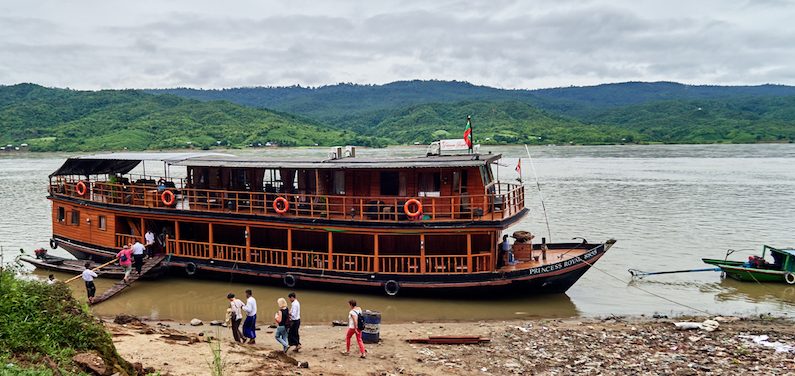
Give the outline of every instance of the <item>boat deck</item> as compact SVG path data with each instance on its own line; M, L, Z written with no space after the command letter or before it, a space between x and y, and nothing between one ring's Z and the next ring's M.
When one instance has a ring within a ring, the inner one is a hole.
M517 270L522 270L554 264L559 262L573 259L582 256L591 250L584 248L559 249L551 250L547 250L546 255L546 260L543 259L542 252L537 245L536 249L522 253L522 251L517 252L517 263L513 265L505 265L497 271L502 272L509 272Z

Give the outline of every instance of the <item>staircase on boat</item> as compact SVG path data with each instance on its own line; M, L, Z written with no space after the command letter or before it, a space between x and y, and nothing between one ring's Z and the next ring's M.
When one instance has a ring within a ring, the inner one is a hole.
M101 295L94 298L92 305L96 305L109 299L125 289L156 266L161 263L165 256L163 255L158 255L156 256L145 260L145 261L140 274L132 272L127 282L123 281L119 281Z

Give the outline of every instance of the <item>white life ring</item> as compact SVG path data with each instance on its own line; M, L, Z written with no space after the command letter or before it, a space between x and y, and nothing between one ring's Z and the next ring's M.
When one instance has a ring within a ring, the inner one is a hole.
M784 277L786 282L791 285L795 285L795 274L794 274L790 272L788 273L786 273Z
M393 296L397 295L400 289L400 286L398 282L394 280L390 280L384 283L384 289L387 295L392 296Z

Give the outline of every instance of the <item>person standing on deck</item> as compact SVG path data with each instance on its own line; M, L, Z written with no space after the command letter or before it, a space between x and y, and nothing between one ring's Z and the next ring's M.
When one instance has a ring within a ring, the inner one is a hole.
M132 253L134 261L134 264L137 274L140 275L142 270L145 248L146 247L137 240L132 246Z
M132 251L129 244L126 244L122 249L116 256L119 261L119 265L123 268L124 272L124 276L123 280L125 283L129 282L129 276L131 272L132 268Z
M94 296L95 296L96 288L93 280L98 277L97 273L90 269L90 263L86 261L85 265L85 270L83 271L81 276L85 283L89 304L93 304Z
M301 348L300 337L299 333L300 323L300 302L298 301L294 292L288 293L288 298L291 302L290 313L291 325L288 329L288 338L289 346L295 346L294 351L298 352Z
M508 265L514 265L516 264L512 248L512 244L510 242L508 238L508 234L503 236L503 241L501 244L501 249L505 255L506 253L508 257Z
M243 310L246 312L247 316L243 325L243 335L244 339L249 339L248 344L255 344L256 332L255 333L256 322L257 306L255 298L252 295L252 290L248 289L245 291L247 299L246 303L243 307Z
M145 234L145 243L146 255L149 259L153 256L153 252L154 252L153 248L155 245L155 237L154 233L150 230L148 230Z
M240 325L242 321L243 317L241 309L243 308L244 304L240 299L235 298L235 294L230 293L226 296L230 303L231 313L231 326L233 337L236 342L244 343L245 342L241 334L240 329Z

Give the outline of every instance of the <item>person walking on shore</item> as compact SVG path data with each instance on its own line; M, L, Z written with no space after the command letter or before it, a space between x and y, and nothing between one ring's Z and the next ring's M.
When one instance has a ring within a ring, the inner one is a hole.
M139 242L141 241L136 241L132 246L132 253L134 261L134 264L137 274L140 275L142 269L145 249L144 245Z
M97 273L90 269L90 263L86 262L84 265L85 269L81 276L85 283L89 304L93 304L94 296L95 296L96 288L93 280L98 277Z
M241 309L245 305L240 299L235 298L235 294L230 293L226 296L230 303L231 315L231 325L230 325L235 342L245 343L240 331L240 327L243 317Z
M300 313L300 302L297 300L295 292L288 293L288 298L291 302L290 313L290 326L288 329L288 346L295 346L294 351L299 352L301 348L300 337L299 331L301 318Z
M243 309L246 313L246 318L243 324L243 335L244 339L248 339L248 344L255 344L256 332L255 333L256 325L257 305L254 296L253 298L252 290L248 289L245 291L247 299L246 303L243 307Z
M117 253L117 257L119 261L119 265L123 268L124 272L124 276L123 281L127 284L132 268L132 252L128 243L121 250L121 251Z
M366 358L366 351L362 339L362 334L361 329L359 326L359 319L362 314L362 309L357 304L356 300L352 299L348 302L350 309L348 319L348 329L346 335L346 351L342 353L347 356L350 351L350 343L351 337L355 335L359 349L361 358Z
M287 338L287 329L290 318L290 313L287 307L287 301L283 298L278 298L277 303L279 310L275 313L274 318L274 322L276 323L277 327L275 334L275 338L277 342L281 344L285 353L289 350L289 344Z

